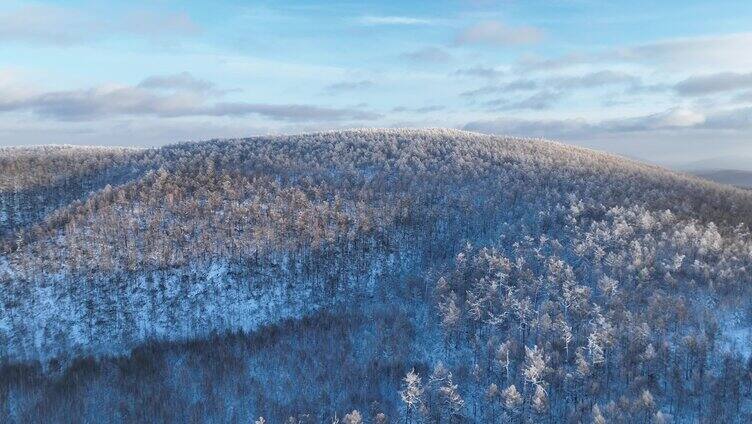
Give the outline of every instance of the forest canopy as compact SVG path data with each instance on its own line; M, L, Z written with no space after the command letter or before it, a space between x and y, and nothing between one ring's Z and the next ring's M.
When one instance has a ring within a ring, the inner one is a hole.
M0 389L0 417L17 422L88 414L96 420L132 421L160 415L167 421L253 421L262 416L271 422L322 422L345 416L345 422L701 422L712 418L745 423L752 412L751 348L752 193L615 156L542 140L509 138L438 129L434 130L357 130L176 144L157 149L50 147L0 150L0 356L6 363ZM147 391L183 408L149 403L148 414L120 410L117 400L142 368L148 370ZM203 407L179 392L179 381L195 389ZM87 390L98 392L96 407L81 396ZM346 364L351 376L320 365ZM68 386L67 396L48 388L53 383ZM209 357L222 358L222 366L209 363Z

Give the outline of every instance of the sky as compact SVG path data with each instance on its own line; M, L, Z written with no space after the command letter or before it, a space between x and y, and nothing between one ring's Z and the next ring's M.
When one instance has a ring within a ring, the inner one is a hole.
M29 1L3 0L0 4L0 145L63 144L157 146L182 141L364 127L447 127L495 134L546 138L671 166L714 161L747 161L752 170L752 36L752 1L731 1L465 0L451 1L207 1Z

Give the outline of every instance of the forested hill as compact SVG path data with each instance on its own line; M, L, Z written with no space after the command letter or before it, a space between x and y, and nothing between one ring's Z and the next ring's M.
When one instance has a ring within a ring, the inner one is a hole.
M356 408L368 423L383 419L432 422L583 421L607 422L700 421L712 416L743 423L750 412L750 348L752 257L752 193L602 153L546 141L490 136L451 130L356 130L178 144L156 149L60 148L0 149L0 358L9 363L0 393L9 421L88 415L92 419L131 421L158 415L166 421L252 421L262 415L278 423L290 416L321 422ZM118 400L128 390L117 385L145 366L154 372L143 382L170 402L150 403L148 412L123 410ZM89 355L103 356L93 370L69 365ZM71 396L44 388L52 381L71 383ZM234 368L232 373L212 368L217 357ZM186 384L201 393L193 397L177 393ZM346 364L352 375L327 371ZM98 392L96 408L83 394ZM10 393L30 393L22 403ZM211 368L211 388L203 382Z

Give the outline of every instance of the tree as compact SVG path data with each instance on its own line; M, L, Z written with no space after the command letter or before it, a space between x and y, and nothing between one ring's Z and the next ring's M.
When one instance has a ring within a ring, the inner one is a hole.
M653 424L668 424L670 421L671 423L670 416L660 411L657 411L654 415L652 421Z
M504 376L508 381L511 377L510 370L511 361L510 356L511 345L511 342L512 341L508 340L501 344L497 350L495 354L496 360L503 369L504 371Z
M606 420L602 413L598 404L594 404L592 410L593 424L606 424Z
M439 306L441 317L441 323L447 334L448 341L457 340L459 326L461 322L461 311L457 303L457 295L452 291L446 297L444 301Z
M652 417L656 408L655 401L653 396L648 389L644 389L638 399L635 402L635 408L638 415L642 417L643 421L646 422Z
M413 411L422 406L424 389L423 388L420 376L413 369L407 373L403 380L403 388L400 394L402 400L406 407L406 422L409 422L412 417Z
M544 376L547 370L546 362L544 356L544 352L536 345L531 349L526 346L525 351L526 356L523 370L523 374L525 378L525 381L537 386L541 386L546 383L544 381Z
M532 398L531 403L534 410L539 414L544 414L548 409L548 397L546 392L541 385L535 385L535 392Z
M491 417L490 422L495 424L496 420L496 408L502 397L502 394L498 387L495 383L491 383L487 390L486 389L485 397L490 407L490 413Z
M454 420L461 416L464 408L464 401L459 392L457 385L453 383L451 372L445 380L443 385L439 389L439 394L442 400L443 406L450 417Z
M363 424L363 420L361 415L359 411L358 410L354 410L348 414L344 416L343 421L342 419L343 424Z
M561 317L558 321L556 326L559 332L561 339L564 344L565 348L565 360L568 360L569 356L569 347L573 339L572 329L570 325Z
M514 384L512 384L507 388L502 391L502 396L504 400L504 405L507 410L512 414L516 414L519 408L523 404L523 399L521 395Z

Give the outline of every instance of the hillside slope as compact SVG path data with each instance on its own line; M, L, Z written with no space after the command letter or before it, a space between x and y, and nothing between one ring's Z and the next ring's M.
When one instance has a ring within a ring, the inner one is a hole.
M373 420L381 412L397 420L500 422L504 420L594 420L600 415L615 423L665 419L700 420L711 415L742 423L750 410L748 370L752 244L748 224L752 219L752 193L601 153L540 140L515 139L448 130L357 130L182 144L147 150L0 150L1 170L16 182L0 187L0 219L5 232L0 259L0 356L10 364L0 393L9 420L24 421L67 416L126 421L149 420L116 406L130 360L171 376L144 380L150 389L176 404L150 407L167 421L207 421L248 420L263 415L277 422L292 414L310 414L317 421L357 408ZM100 393L98 406L41 388L53 381L76 381ZM213 354L236 367L235 373L211 372L212 395L194 376L209 373ZM177 378L197 384L197 398L175 396ZM325 371L324 364L352 363L352 377ZM296 363L302 345L307 345L313 362ZM93 367L81 357L114 354ZM320 341L330 336L345 344L336 348ZM203 408L192 410L196 399L203 399ZM43 368L29 368L30 361L41 361ZM209 336L220 339L199 348ZM11 393L28 395L23 403ZM369 380L371 391L357 382Z

